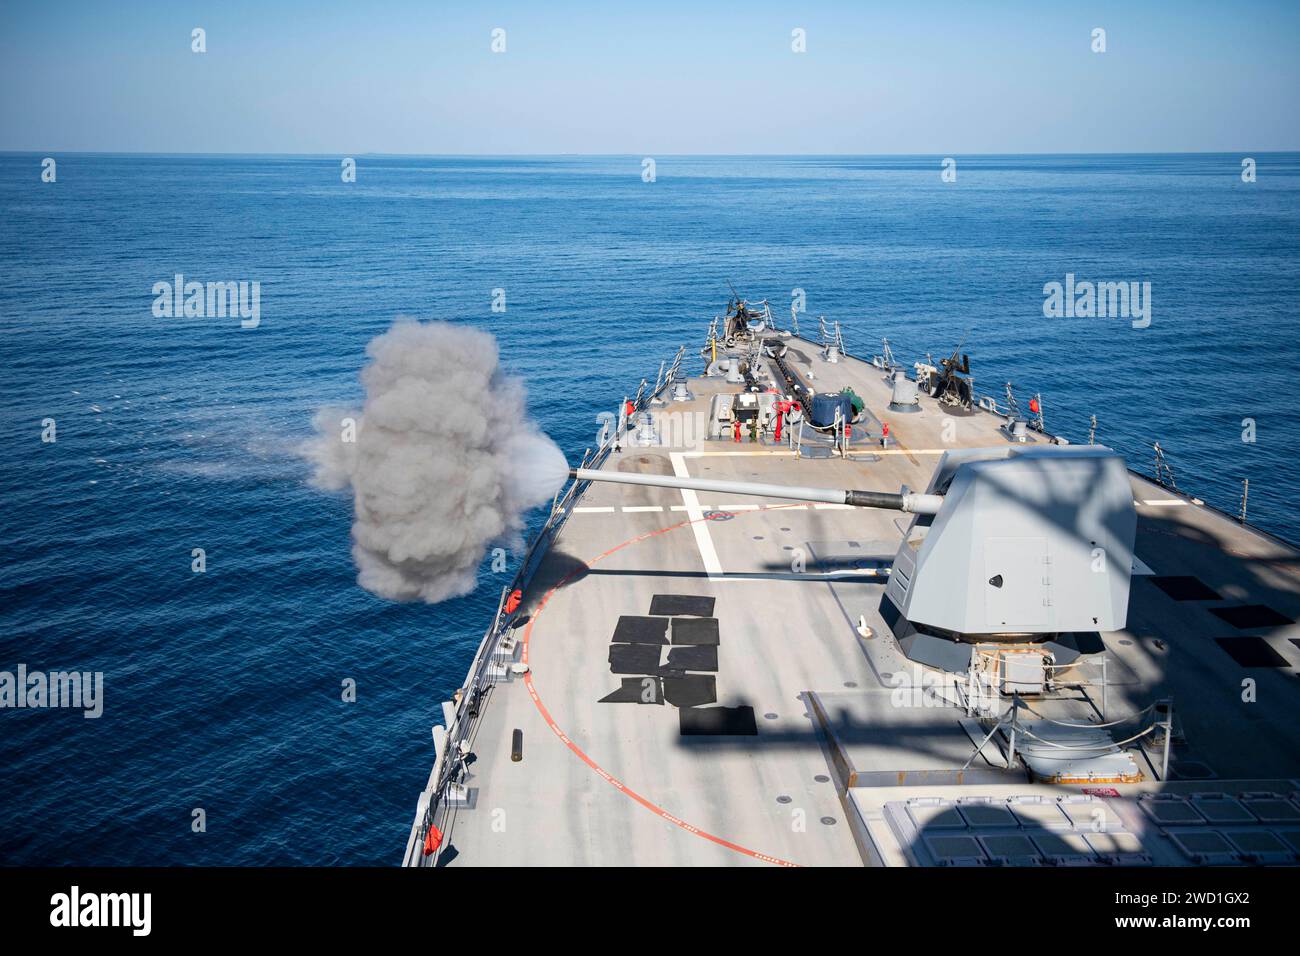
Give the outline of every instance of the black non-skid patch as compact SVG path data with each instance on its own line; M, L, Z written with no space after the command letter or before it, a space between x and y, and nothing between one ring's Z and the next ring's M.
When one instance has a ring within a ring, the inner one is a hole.
M1241 666L1249 668L1264 667L1285 667L1289 666L1286 660L1261 637L1253 636L1243 636L1241 637L1215 638L1215 642Z
M1285 626L1293 623L1292 619L1267 606L1261 605L1244 605L1232 607L1210 608L1211 612L1238 629L1247 629Z
M652 617L628 615L621 615L618 621L611 642L618 643L656 645L668 644L668 635L669 617Z
M659 671L661 649L658 645L644 644L613 644L609 647L608 656L611 673L618 674L655 674Z
M753 708L749 706L740 706L733 708L722 707L700 708L684 708L679 710L679 728L681 736L757 736L757 727Z
M719 642L719 630L717 618L705 617L707 618L672 618L672 645L710 645L717 646Z
M598 701L604 703L630 703L663 705L664 699L663 690L660 678L653 676L643 676L639 677L625 677L621 679L621 687Z
M706 704L715 703L717 699L715 679L712 675L686 675L674 677L663 677L664 696L668 703L680 708L691 708Z
M718 649L716 645L689 645L669 648L666 666L670 668L677 668L689 671L718 671Z
M651 600L650 615L687 615L701 617L712 617L716 598L705 596L670 594L654 594Z
M1196 601L1221 600L1220 595L1197 578L1193 576L1172 575L1168 576L1152 576L1147 578L1171 598L1178 601Z

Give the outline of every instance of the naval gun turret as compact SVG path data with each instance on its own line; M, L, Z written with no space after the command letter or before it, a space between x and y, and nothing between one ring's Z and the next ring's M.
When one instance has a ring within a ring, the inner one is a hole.
M944 505L933 515L918 516L910 522L894 560L880 610L905 653L913 660L956 671L965 666L966 654L953 649L953 643L1048 644L1058 664L1102 647L1096 634L1125 628L1137 521L1128 471L1122 457L1108 448L1047 445L1032 448L1016 447L948 450L933 474L926 493L941 496Z
M880 612L909 658L948 669L963 668L970 655L960 644L1054 643L1059 658L1085 652L1080 636L1123 629L1126 619L1137 520L1124 458L1106 447L1045 446L954 449L944 453L925 493L831 489L579 469L569 472L573 479L634 484L895 510L913 515L892 564Z

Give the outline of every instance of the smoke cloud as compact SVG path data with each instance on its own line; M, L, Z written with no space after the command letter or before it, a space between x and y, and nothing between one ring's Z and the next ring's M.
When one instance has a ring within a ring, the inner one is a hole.
M366 395L363 408L323 407L313 419L317 434L304 449L314 466L313 485L328 490L351 490L354 499L353 552L360 586L384 598L434 603L473 591L478 569L490 546L521 547L525 511L550 500L567 479L567 464L561 451L527 416L525 387L500 369L496 339L481 330L441 322L421 323L402 319L369 343L361 379Z

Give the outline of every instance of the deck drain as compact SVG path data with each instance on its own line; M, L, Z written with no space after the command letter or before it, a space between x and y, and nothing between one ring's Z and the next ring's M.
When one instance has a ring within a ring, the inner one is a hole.
M825 816L819 819L821 823L828 826L837 824L836 818L828 816Z
M1127 639L1123 639L1118 642L1123 646L1132 646L1133 642Z
M757 536L753 536L753 540L759 541L764 540L764 536L755 535Z
M778 803L783 804L788 804L793 800L790 796L782 794L776 798Z
M830 781L829 776L822 774L818 774L814 776L814 781L820 783L825 783Z
M781 527L780 530L784 532L789 532L791 529L788 527Z
M855 688L859 685L855 682L849 681L844 682L844 687L849 688Z
M774 712L769 712L764 714L764 718L770 720L774 720L778 718L778 715Z

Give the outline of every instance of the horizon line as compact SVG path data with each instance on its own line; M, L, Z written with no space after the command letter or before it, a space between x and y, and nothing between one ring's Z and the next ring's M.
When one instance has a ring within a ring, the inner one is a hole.
M346 151L324 152L165 151L57 149L0 149L0 155L48 155L52 153L93 156L188 157L300 157L308 158L346 156L408 158L597 158L623 157L720 158L888 158L961 156L972 157L1022 156L1031 157L1084 156L1169 156L1260 155L1300 153L1300 147L1285 149L1181 150L1028 152L991 152L937 151L868 153L864 152L794 153L709 153L579 152L539 153L517 152L496 153L474 152L438 153L365 151L350 153Z

